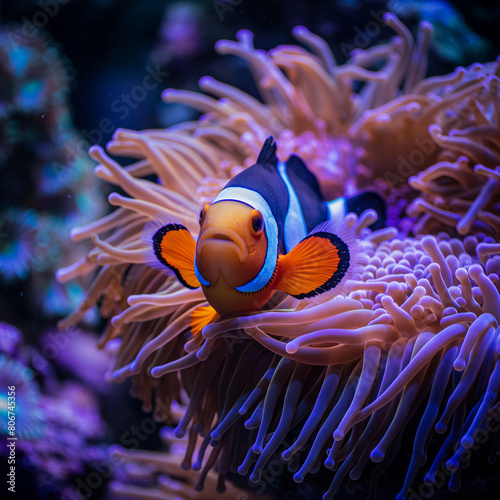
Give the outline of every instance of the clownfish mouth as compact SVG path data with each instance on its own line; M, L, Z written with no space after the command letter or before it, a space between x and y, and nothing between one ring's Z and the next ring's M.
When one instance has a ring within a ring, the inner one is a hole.
M200 236L198 243L198 251L202 251L203 247L208 244L223 245L232 244L240 262L245 262L248 257L248 251L247 246L244 240L237 232L230 229L208 228Z
M220 234L216 233L218 234L213 235L210 239L224 240L229 241L234 241L231 238L226 235Z

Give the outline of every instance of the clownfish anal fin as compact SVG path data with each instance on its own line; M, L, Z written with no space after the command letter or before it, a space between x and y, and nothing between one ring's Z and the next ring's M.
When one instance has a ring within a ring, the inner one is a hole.
M192 335L195 336L201 332L203 328L214 321L219 318L218 314L212 306L208 305L209 306L201 306L196 308L192 314L191 318L191 322L190 326Z
M351 230L345 227L339 229L339 225L331 220L319 225L301 241L288 253L279 257L278 266L278 274L276 288L298 299L308 299L334 290L340 292L342 283L352 275L358 249L355 237Z
M278 160L276 154L277 147L273 136L269 136L264 143L260 152L256 163L265 166L269 166L275 168L277 164Z
M194 264L196 245L194 238L186 227L179 223L168 223L163 225L155 220L145 225L143 232L143 240L151 249L151 258L149 264L157 268L165 270L166 267L171 270L185 287L192 289L200 287L200 283L196 277Z

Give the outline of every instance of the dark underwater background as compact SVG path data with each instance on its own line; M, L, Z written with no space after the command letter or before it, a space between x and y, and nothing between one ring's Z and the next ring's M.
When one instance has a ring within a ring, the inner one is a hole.
M17 484L15 495L6 491L7 453L5 440L0 440L0 498L40 499L83 498L80 478L86 478L106 459L108 446L115 442L131 448L160 449L159 426L153 425L136 431L146 420L139 403L128 395L129 384L113 385L105 381L108 357L94 347L104 326L96 313L87 316L80 328L61 334L55 325L83 300L87 282L58 285L54 278L55 270L74 261L83 247L69 242L69 229L106 214L108 187L93 177L93 163L85 154L90 144L107 144L116 128L146 129L166 127L199 116L186 106L161 102L161 92L168 87L197 91L197 81L206 74L257 96L257 92L244 61L215 53L213 46L218 39L234 39L236 32L244 28L254 32L256 46L266 50L281 44L294 43L290 29L301 24L325 39L341 64L352 49L386 41L392 34L382 28L368 37L359 29L388 9L396 13L414 34L420 20L433 22L435 33L430 55L429 75L450 73L456 66L494 60L500 52L499 32L500 3L486 0L463 1L368 1L356 0L316 1L210 0L206 1L126 0L15 0L0 2L0 398L13 376L19 377L17 430L32 442L17 449ZM433 493L432 498L478 499L477 491L491 491L490 499L498 498L500 472L478 455L463 474L462 490L453 495L444 488ZM274 486L275 498L319 498L330 478L317 475L306 484L296 485L288 474L281 475ZM394 498L404 476L411 447L410 443L401 450L401 458L383 474L378 498ZM105 470L98 485L92 488L91 498L110 498L106 489L110 476ZM342 490L338 498L365 498L358 490ZM0 433L6 433L3 420Z

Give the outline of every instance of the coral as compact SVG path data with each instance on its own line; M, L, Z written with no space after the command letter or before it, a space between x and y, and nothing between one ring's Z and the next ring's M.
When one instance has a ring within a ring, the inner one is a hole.
M97 463L105 457L104 447L93 444L102 438L105 428L100 416L96 399L88 390L74 382L67 382L58 388L57 393L44 395L40 403L45 416L43 437L35 442L24 442L22 446L23 451L29 455L30 462L40 471L44 471L59 480L76 476L84 473L86 464Z
M267 53L254 48L250 32L240 31L237 42L219 41L218 52L246 58L263 101L205 76L199 86L214 97L183 91L166 90L166 101L188 104L205 114L200 119L163 130L117 131L107 148L110 153L139 159L124 168L97 146L91 148L98 177L121 188L128 196L112 193L108 202L119 209L102 219L71 231L75 241L91 238L95 246L86 257L57 273L61 282L99 271L84 302L61 326L77 322L99 301L102 315L109 320L101 342L114 352L113 380L133 379L133 393L160 420L169 420L171 401L180 401L183 389L189 394L189 404L175 432L177 437L190 435L183 465L202 470L196 488L201 488L213 467L224 477L238 472L259 485L270 458L279 451L300 483L310 472L332 468L331 484L324 498L332 498L346 476L358 481L369 461L380 463L372 484L398 453L402 432L414 414L419 418L411 460L399 498L406 496L427 453L433 462L425 480L431 483L444 463L450 474L450 489L458 488L461 468L468 463L468 453L483 432L495 434L490 458L499 454L498 425L500 378L498 323L500 319L498 222L494 196L498 183L498 63L460 68L448 75L424 79L431 26L422 22L416 46L407 29L390 13L383 20L398 33L388 44L354 52L346 64L339 67L323 41L301 26L293 33L312 53L298 46L281 46ZM223 319L204 328L202 334L186 339L192 311L205 301L201 291L184 289L173 277L147 266L147 250L140 236L145 223L157 216L174 217L197 235L199 205L212 200L229 178L254 162L263 140L272 133L277 139L279 158L285 160L293 151L303 158L318 177L325 195L331 198L374 185L386 195L392 208L388 217L397 226L370 232L374 214L348 215L344 222L356 228L367 253L362 274L349 283L349 293L315 306L278 294L257 314ZM435 432L448 434L437 450L428 448ZM414 201L407 217L401 212L405 203L417 197L417 188L423 195ZM193 464L193 454L198 438L202 442Z
M69 105L71 68L63 59L49 36L35 30L27 37L23 26L11 24L0 27L0 74L2 81L0 93L0 168L3 178L0 188L0 267L1 299L6 305L13 302L12 296L19 296L21 286L30 308L29 315L18 314L21 306L6 307L7 319L28 328L26 317L35 318L36 314L47 316L67 314L83 297L83 287L77 283L65 290L54 279L55 269L63 263L68 263L81 253L76 247L67 245L67 233L76 224L81 224L101 215L104 208L96 181L92 173L92 164L84 154L88 145L72 123Z
M0 347L0 439L2 443L1 454L9 453L7 437L16 437L16 465L17 477L25 479L18 482L16 492L20 497L72 500L79 498L74 483L76 477L84 474L88 469L106 458L106 450L103 443L106 427L100 415L97 400L91 392L78 383L71 381L61 382L56 379L50 362L32 347L26 344L20 331L6 323L0 323L1 342ZM14 407L8 408L7 390L14 385ZM8 411L15 414L13 435L8 427ZM33 368L43 361L45 372ZM33 475L33 484L26 479Z
M10 282L16 279L22 279L27 277L30 269L33 265L36 258L36 252L34 243L36 230L36 215L32 212L21 212L15 209L11 209L0 215L0 270L3 278L6 282Z
M1 420L0 435L8 436L8 415L10 411L8 404L8 395L9 387L14 386L15 388L14 412L15 416L15 435L20 438L25 439L30 439L39 438L42 434L44 414L39 401L39 393L37 385L33 380L34 376L33 371L16 359L2 353L0 353L0 381L2 385L0 395L0 412Z
M8 323L0 322L0 351L11 356L13 355L22 339L22 335L20 331L16 328Z

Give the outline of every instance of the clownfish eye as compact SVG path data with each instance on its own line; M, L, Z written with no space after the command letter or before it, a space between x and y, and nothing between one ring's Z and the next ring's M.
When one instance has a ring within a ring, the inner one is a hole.
M253 210L251 222L252 224L252 229L255 234L259 234L263 230L264 226L264 223L262 215L259 211L255 210Z
M200 211L199 216L199 224L201 227L203 220L203 219L209 207L209 205L207 204L205 204Z

